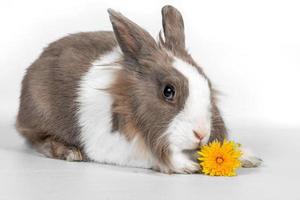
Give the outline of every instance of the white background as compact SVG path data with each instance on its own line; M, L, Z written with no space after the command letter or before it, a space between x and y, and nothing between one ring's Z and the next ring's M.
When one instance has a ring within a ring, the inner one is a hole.
M106 10L110 7L120 11L125 15L146 29L156 38L161 26L161 19L160 10L163 5L170 4L175 6L181 11L185 21L187 46L192 55L204 69L215 85L223 94L221 98L221 107L228 123L237 120L250 120L257 123L268 122L277 125L282 125L292 127L300 126L300 96L299 92L300 78L300 5L295 1L286 0L276 1L253 0L249 1L234 0L220 1L155 1L131 1L70 0L66 1L56 0L49 1L29 0L23 1L9 0L0 2L0 66L1 71L0 75L1 113L7 111L10 116L16 113L20 84L25 68L33 62L47 44L67 34L82 31L112 30Z
M95 194L109 198L111 194L128 200L139 196L134 187L139 188L141 197L167 197L174 199L184 197L186 191L191 198L199 199L202 195L207 196L211 195L218 199L231 196L227 199L282 199L288 196L292 199L300 199L296 186L299 179L294 171L299 170L299 152L297 148L300 131L300 94L299 90L300 82L300 1L284 0L277 1L253 0L249 1L237 0L156 1L126 0L115 1L109 0L53 0L49 1L33 0L0 0L0 161L0 199L27 199L46 197L58 199L74 194L82 199L80 191L87 193L85 197ZM49 43L70 33L85 31L112 30L106 8L116 9L146 29L156 38L161 26L160 8L168 3L180 9L185 21L186 41L190 53L203 68L214 84L223 94L220 98L220 106L229 127L239 140L251 147L266 161L262 168L253 171L245 170L235 179L215 179L208 177L182 176L145 175L127 170L84 164L72 164L38 157L26 147L13 129L14 118L17 112L20 83L26 69ZM131 180L132 187L127 184L128 179ZM198 194L202 186L206 189ZM119 185L124 194L117 189ZM102 188L108 184L110 188ZM166 189L169 196L164 195ZM1 190L6 192L1 195Z

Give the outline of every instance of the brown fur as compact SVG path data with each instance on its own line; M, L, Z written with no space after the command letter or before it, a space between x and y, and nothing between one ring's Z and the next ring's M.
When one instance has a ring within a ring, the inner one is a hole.
M124 59L121 64L125 68L119 72L116 82L111 86L110 91L114 97L113 116L115 117L114 122L118 123L119 130L125 133L128 138L132 138L134 133L138 133L151 151L160 162L169 165L169 154L167 138L163 134L171 121L182 108L188 95L187 80L177 70L172 67L172 58L158 46L150 34L120 14L110 10L111 15L110 18L112 22L117 39L124 54ZM164 86L168 83L172 83L177 89L177 95L174 102L170 103L164 100L162 94ZM136 38L130 38L133 34Z
M211 102L212 106L211 110L212 114L212 120L211 128L212 126L211 135L209 141L217 140L222 141L227 137L227 130L223 120L220 112L217 106L217 92L213 87L211 82L205 74L202 69L194 60L190 55L185 48L185 42L184 25L182 17L180 13L177 9L169 5L162 8L163 26L164 33L165 37L164 41L160 33L160 44L166 48L170 51L176 56L182 59L190 64L195 67L199 72L201 74L208 80L211 93Z
M93 61L103 54L110 51L118 44L124 54L123 59L118 63L124 67L118 72L116 82L107 90L112 94L114 101L112 108L112 132L119 130L129 140L138 135L140 147L149 149L159 162L171 168L169 145L165 134L163 134L174 117L183 109L188 93L188 84L187 79L172 67L172 58L166 50L196 67L200 74L206 77L203 71L195 62L185 49L184 28L183 22L180 12L171 6L167 6L162 9L165 42L161 37L159 45L146 31L117 12L109 10L114 32L95 32L74 34L59 40L49 45L40 56L28 69L22 83L22 89L19 113L17 120L17 130L38 150L48 156L66 160L71 152L81 159L89 160L83 151L79 136L80 130L77 117L78 105L76 101L77 97L77 91L81 77L88 71ZM217 139L221 140L225 137L226 129L219 111L216 105L214 93L210 83L212 107L212 133L211 140ZM166 83L172 83L177 90L174 102L167 102L163 99L162 92Z
M46 139L56 141L71 147L75 147L81 150L81 144L79 139L80 129L77 122L77 115L78 106L76 102L78 83L81 78L88 70L92 62L102 54L111 50L116 44L113 33L111 32L92 32L75 34L63 38L49 45L40 56L28 69L22 83L22 90L20 100L20 107L16 125L19 132L25 136L31 144L33 144L37 149L44 144Z
M162 22L165 39L165 41L161 40L166 48L170 50L174 53L184 53L186 52L185 47L185 43L184 24L183 19L179 11L175 8L169 5L163 7L161 12L162 14Z

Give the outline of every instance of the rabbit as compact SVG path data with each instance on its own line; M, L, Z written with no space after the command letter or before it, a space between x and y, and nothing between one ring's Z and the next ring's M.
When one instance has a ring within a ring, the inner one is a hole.
M160 32L158 42L145 30L118 12L108 8L108 12L113 31L86 32L69 35L50 44L27 70L22 82L19 111L16 122L16 128L26 139L31 146L46 157L71 161L90 161L108 164L151 169L166 173L193 173L199 171L199 165L194 158L194 154L198 147L214 140L223 141L227 136L227 131L216 101L216 93L211 82L200 67L186 50L185 45L184 23L180 12L175 8L169 5L162 8L162 18L163 32ZM248 167L256 167L260 161L254 157L249 160L246 156L244 160Z

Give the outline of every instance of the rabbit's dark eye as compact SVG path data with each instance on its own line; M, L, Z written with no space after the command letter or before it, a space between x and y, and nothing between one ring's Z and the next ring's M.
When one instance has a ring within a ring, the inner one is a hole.
M167 84L169 85L166 85L163 91L164 98L168 101L172 101L175 95L175 88L171 85Z

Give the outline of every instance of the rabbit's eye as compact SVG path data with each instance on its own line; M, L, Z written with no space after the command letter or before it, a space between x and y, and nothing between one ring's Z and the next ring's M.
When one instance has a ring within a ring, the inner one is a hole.
M175 88L171 85L167 84L169 85L166 85L163 91L164 98L168 101L172 101L175 95Z

